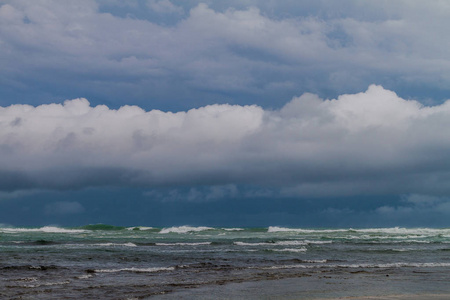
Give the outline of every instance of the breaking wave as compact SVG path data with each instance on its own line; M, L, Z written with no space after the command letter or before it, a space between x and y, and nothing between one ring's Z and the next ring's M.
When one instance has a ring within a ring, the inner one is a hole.
M82 229L71 229L63 228L52 226L43 226L45 227L35 228L0 228L0 232L9 233L30 232L37 232L56 233L82 233L86 231Z
M186 226L181 226L177 227L163 228L160 232L161 234L174 233L183 233L198 232L210 230L214 230L214 228L210 227L206 227L202 226L198 227Z

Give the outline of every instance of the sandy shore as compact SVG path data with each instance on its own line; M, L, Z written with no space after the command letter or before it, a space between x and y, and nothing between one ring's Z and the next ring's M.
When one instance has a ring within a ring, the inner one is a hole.
M151 297L151 299L271 299L313 299L317 300L344 299L369 299L392 300L396 299L409 300L429 299L434 300L450 300L450 289L446 280L427 280L427 278L412 278L400 276L387 276L383 274L373 275L339 275L332 276L316 276L245 282L219 285L211 285L181 290L171 293Z
M424 299L437 300L446 300L450 299L450 294L425 294L415 295L409 294L406 294L402 295L396 295L374 296L370 296L354 297L350 297L328 298L324 298L328 300L349 299L356 299L354 300L362 299L360 300L367 299L388 300L393 300L397 299L406 300L420 300Z

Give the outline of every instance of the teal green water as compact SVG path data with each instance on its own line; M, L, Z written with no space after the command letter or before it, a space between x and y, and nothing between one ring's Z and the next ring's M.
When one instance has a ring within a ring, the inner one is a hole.
M393 274L404 276L408 274L437 274L448 275L450 267L450 229L418 228L319 229L308 229L275 227L261 228L220 228L183 226L167 228L137 227L123 227L101 224L72 228L48 227L34 228L0 228L0 298L46 299L50 297L74 299L85 298L125 299L129 296L146 297L164 292L168 293L189 287L199 287L226 283L329 274Z

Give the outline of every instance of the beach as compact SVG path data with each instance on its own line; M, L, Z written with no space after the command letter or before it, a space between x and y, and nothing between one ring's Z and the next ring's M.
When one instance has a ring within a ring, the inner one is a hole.
M420 276L413 280L409 278L388 278L384 275L363 277L352 274L341 276L325 276L321 275L304 277L235 283L187 289L168 294L151 297L151 299L253 299L313 299L317 300L324 299L379 299L392 300L396 299L415 300L424 299L439 300L450 299L450 289L447 285L449 279L448 275L440 281L433 281L427 280L426 276Z

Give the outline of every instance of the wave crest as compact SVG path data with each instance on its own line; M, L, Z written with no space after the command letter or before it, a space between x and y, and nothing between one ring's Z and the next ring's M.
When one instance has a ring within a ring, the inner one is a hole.
M181 233L198 232L203 231L212 230L215 228L202 226L198 227L187 226L185 225L186 226L173 227L167 228L163 228L160 232L161 234L174 233Z

